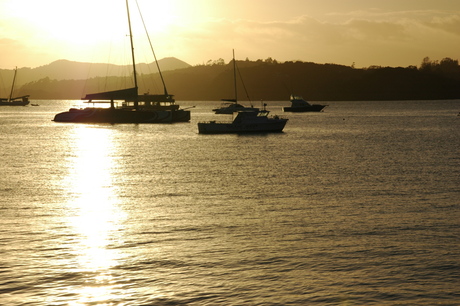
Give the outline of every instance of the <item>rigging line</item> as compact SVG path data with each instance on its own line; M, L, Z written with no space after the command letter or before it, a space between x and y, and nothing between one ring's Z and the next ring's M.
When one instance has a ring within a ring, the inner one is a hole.
M10 94L8 101L12 101L12 97L14 89L16 79L17 71L17 65L15 69L15 70L12 84Z
M164 88L164 91L165 95L169 95L168 94L164 80L163 76L160 69L151 41L151 40L146 27L142 14L137 0L135 1L143 24L150 46L152 52L155 60L160 77Z
M236 104L238 100L237 87L236 70L236 62L234 49L232 50L233 54L233 66L234 82L234 92L235 98L235 102Z
M240 78L244 89L246 94L246 96L251 104L252 104L252 102L250 98L246 87L244 82L239 68L236 64L236 60L235 63L235 64Z
M108 63L110 63L111 57L112 48L112 44L110 42L109 53L109 57L107 65L106 66L106 73L105 78L104 91L108 90L107 89L108 80L109 74L109 65Z
M126 0L126 7L128 20L129 30L130 41L131 49L132 62L133 70L134 81L134 85L137 91L138 86L137 79L136 65L135 60L134 48L132 30L130 16L130 14L128 0ZM136 107L137 109L137 105L136 103ZM137 103L137 102L138 101L134 102Z

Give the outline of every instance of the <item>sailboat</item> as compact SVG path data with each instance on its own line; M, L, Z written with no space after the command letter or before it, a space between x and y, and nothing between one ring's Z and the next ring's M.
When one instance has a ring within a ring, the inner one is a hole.
M237 67L236 69L235 53L233 49L233 59L234 81L234 98L232 99L222 99L222 101L224 101L219 108L213 109L213 111L217 114L233 114L234 112L243 111L259 111L259 109L258 108L250 107L246 107L241 104L238 103L238 95L237 88L236 73Z
M29 100L28 99L29 95L22 96L13 98L13 94L16 78L17 72L17 68L16 66L14 73L13 80L9 97L7 98L0 98L0 106L24 106L29 104Z
M54 122L100 123L159 123L186 122L190 120L190 111L181 109L174 102L173 96L168 94L162 78L165 91L165 95L151 95L149 94L139 95L135 59L134 48L129 6L128 0L126 0L126 6L130 40L134 83L134 87L120 90L89 94L85 96L84 100L89 100L85 103L110 103L110 107L100 107L72 108L67 111L55 115ZM117 101L122 101L122 106L117 105ZM161 102L168 103L167 105L160 105Z

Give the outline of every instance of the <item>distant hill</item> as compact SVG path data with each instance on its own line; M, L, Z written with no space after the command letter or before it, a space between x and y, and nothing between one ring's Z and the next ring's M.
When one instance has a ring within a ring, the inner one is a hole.
M98 63L88 63L65 60L58 60L49 64L35 68L18 68L16 84L19 87L24 84L46 78L53 80L83 80L98 77L104 77L119 76L117 77L129 76L132 72L132 67L129 65L118 65ZM190 67L190 65L174 57L159 59L158 63L162 72L172 70ZM5 88L9 90L14 72L13 70L0 69L0 92L4 92ZM148 63L138 63L136 67L138 74L150 74L158 72L156 62Z
M380 100L411 100L460 99L460 67L457 60L446 58L438 62L425 59L420 67L383 67L375 66L359 69L353 67L334 64L320 64L300 61L279 63L273 60L237 61L238 70L244 81L244 86L239 79L238 88L239 100L256 102L261 100L268 101L288 100L291 94L298 94L311 101ZM162 70L169 94L175 94L177 101L191 100L212 101L233 97L233 64L220 61L205 65L191 66L173 70ZM126 88L132 86L132 78L129 74L125 77L91 77L79 80L75 77L65 79L61 74L61 79L46 77L23 85L17 95L31 94L31 99L80 99L84 94ZM140 92L161 93L163 89L157 73L144 73L139 69L138 83ZM66 68L72 70L76 75L76 69ZM243 88L248 90L247 96ZM61 64L59 70L65 66Z

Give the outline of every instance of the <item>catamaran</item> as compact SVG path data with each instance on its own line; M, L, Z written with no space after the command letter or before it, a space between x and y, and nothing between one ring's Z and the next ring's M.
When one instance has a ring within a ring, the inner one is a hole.
M130 88L106 92L87 94L84 99L89 101L85 103L110 103L109 107L100 107L72 108L67 111L55 115L54 121L60 122L99 123L157 123L188 122L190 119L190 111L185 109L181 109L175 103L173 96L168 94L162 75L161 76L163 82L165 93L164 95L151 95L149 94L139 95L135 59L133 39L131 24L129 5L128 0L126 0L126 7L131 48L134 87ZM122 106L117 105L121 100Z

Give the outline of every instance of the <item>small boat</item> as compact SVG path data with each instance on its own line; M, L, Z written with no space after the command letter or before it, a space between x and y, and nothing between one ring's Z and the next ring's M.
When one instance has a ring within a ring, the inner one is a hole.
M283 111L286 112L321 112L328 105L312 104L308 103L308 102L301 97L302 96L291 95L290 99L291 105L290 107L283 107Z
M15 68L13 80L9 97L7 98L0 98L0 106L24 106L29 104L29 95L22 96L13 98L12 96L13 94L15 83L17 72L17 67Z
M238 94L237 89L236 74L237 66L236 68L235 53L233 49L233 61L234 83L234 96L236 96L232 99L222 99L222 101L224 101L219 108L216 108L211 111L213 111L217 114L233 114L234 112L243 111L259 111L259 108L254 108L251 104L251 107L246 107L241 104L238 103Z
M234 113L234 118L232 122L215 122L217 121L201 122L198 123L198 130L200 134L215 134L238 133L267 133L282 132L288 120L288 119L277 117L279 116L268 117L270 111L264 110L258 111L241 111Z
M243 111L254 111L256 112L260 110L258 108L250 107L246 107L236 102L236 100L231 100L232 102L226 102L222 103L220 107L212 110L217 114L233 114L234 112ZM225 101L229 101L230 100L225 100Z
M110 107L98 107L72 108L67 111L56 114L53 121L58 122L93 123L161 123L184 122L190 121L190 110L181 109L175 103L173 96L168 94L160 69L158 68L164 88L164 94L149 94L139 95L134 50L133 40L128 0L126 0L126 7L128 18L129 34L131 47L132 63L134 87L119 90L89 94L85 96L84 100L89 100L84 103L110 103ZM157 64L158 65L155 54L151 48Z

